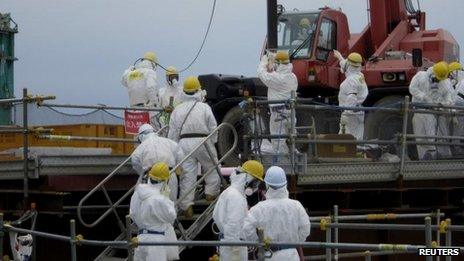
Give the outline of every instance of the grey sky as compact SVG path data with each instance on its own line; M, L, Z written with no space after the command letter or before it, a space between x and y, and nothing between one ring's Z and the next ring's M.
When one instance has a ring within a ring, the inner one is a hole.
M150 0L117 1L113 0L49 0L45 1L29 0L1 0L0 5L0 13L10 12L13 18L19 25L20 32L16 35L16 55L19 59L15 65L15 91L18 96L22 87L28 87L32 93L53 94L58 97L58 102L88 104L127 105L128 99L125 90L120 84L120 77L125 68L146 51L152 50L158 53L160 64L184 67L191 59L201 42L208 21L212 0L193 1L189 0L162 1ZM217 0L217 10L209 37L202 54L196 64L182 76L209 73L243 74L250 76L255 75L256 67L266 31L266 0ZM464 0L442 0L438 9L436 1L421 1L422 9L427 12L427 28L445 28L451 32L460 44L464 43L464 28L457 23L464 10ZM360 32L367 22L366 0L342 0L334 1L312 0L287 0L281 1L288 9L313 10L323 6L340 7L348 16L351 32ZM159 73L159 83L164 85L164 75Z

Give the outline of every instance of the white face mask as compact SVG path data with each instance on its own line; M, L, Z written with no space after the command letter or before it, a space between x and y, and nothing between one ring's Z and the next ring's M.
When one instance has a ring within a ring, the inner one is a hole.
M245 193L246 196L251 196L258 191L260 181L248 174L246 174Z

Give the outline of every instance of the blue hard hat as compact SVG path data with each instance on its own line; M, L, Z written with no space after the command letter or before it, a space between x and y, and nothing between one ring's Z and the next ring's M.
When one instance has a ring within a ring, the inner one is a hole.
M287 183L286 175L284 170L280 167L276 166L271 166L266 172L266 174L264 180L266 184L274 188L279 188L285 186Z

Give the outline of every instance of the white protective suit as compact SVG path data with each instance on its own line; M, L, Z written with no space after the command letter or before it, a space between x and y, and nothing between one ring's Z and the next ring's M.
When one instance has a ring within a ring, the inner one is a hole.
M269 188L266 194L266 200L260 202L250 209L245 219L241 237L245 240L257 241L258 237L256 233L256 228L262 228L264 231L264 236L270 239L271 242L304 242L310 234L310 222L309 217L304 208L299 201L293 200L288 198L288 191L286 186L278 189ZM287 261L297 261L301 260L295 247L286 249L274 249L272 258L265 260L278 261L284 260Z
M345 74L346 79L341 83L338 96L339 106L356 107L362 106L363 103L368 95L368 89L365 81L364 76L361 72L362 67L355 67L348 64ZM357 140L362 140L364 135L364 118L365 114L364 111L356 111L346 110L342 112L340 120L340 127L339 134L343 133L343 126L345 129L345 133L353 135ZM342 69L347 60L343 60L339 63Z
M458 106L464 106L464 77L459 80L454 87L455 89L455 105ZM454 120L453 121L453 136L459 136L463 137L464 135L464 116L456 116ZM464 149L462 146L458 146L456 147L455 148L455 154L460 155L464 155ZM462 143L462 141L456 141L457 144Z
M246 173L237 174L234 172L230 175L231 185L221 193L215 206L213 213L213 218L215 223L219 229L220 233L220 241L240 241L240 234L242 230L244 220L247 214L248 208L246 197L245 195ZM244 261L248 260L248 254L247 247L220 247L220 255L221 261Z
M452 88L447 80L441 81L437 83L432 82L433 71L432 67L425 71L421 71L416 74L411 81L409 88L409 91L412 96L412 103L439 103L447 105L453 104L454 101ZM413 127L415 135L433 136L437 135L437 131L442 134L447 132L448 128L446 128L445 118L435 116L435 114L415 113L413 117ZM437 150L435 145L417 145L418 157L419 159L423 159L427 152L433 158L435 158ZM416 141L434 141L434 139L428 139L416 138ZM439 120L442 124L438 125ZM447 146L449 151L449 146Z
M298 84L296 75L292 72L293 66L291 63L278 65L276 70L268 73L268 60L267 56L263 56L257 70L257 74L259 78L268 88L267 96L268 100L287 100L291 98L291 92L297 90ZM285 108L284 104L273 104L269 106L270 108L270 134L289 134L290 125L291 119L290 110ZM289 151L288 147L284 139L272 139L273 150L277 153L288 153Z
M189 153L208 135L217 127L217 123L210 106L202 102L202 92L199 91L192 95L182 94L183 103L177 106L172 113L169 125L169 129L168 138L178 142L185 155ZM215 167L214 164L210 158L205 146L202 146L188 159L184 162L183 167L184 173L180 177L180 192L179 197L183 197L186 193L195 183L197 179L198 169L198 163L200 163L203 170L206 171ZM212 196L218 195L220 191L220 179L218 171L214 169L205 179L205 193ZM180 203L181 210L186 210L189 206L193 205L194 196L194 192L191 192ZM217 141L217 135L214 135L206 144L210 148L213 155L217 161L217 153L214 145ZM193 135L197 137L181 137L185 135Z
M156 106L158 98L158 89L156 81L157 78L155 69L153 63L147 60L143 60L134 66L130 66L123 74L121 84L127 88L129 96L129 101L131 106L148 106L152 107Z
M150 170L153 165L158 162L165 162L171 168L175 167L184 157L183 151L177 143L167 138L161 137L154 133L145 134L142 143L133 151L131 160L133 169L139 174L138 184L142 179L143 175ZM169 180L170 198L173 202L177 200L178 188L178 180L176 174L172 173Z
M177 215L174 203L168 198L160 193L165 182L156 184L138 184L132 197L130 203L130 216L137 226L139 230L138 240L141 242L146 241L155 242L176 241L175 233L172 225ZM158 261L175 260L179 259L178 254L178 248L169 246L140 246L135 249L134 258L135 261Z
M158 94L159 100L159 107L164 108L170 106L170 101L172 98L172 106L175 107L179 105L182 101L181 99L183 91L182 90L182 86L176 81L178 80L173 79L173 83L171 84L168 83L166 86L160 89ZM169 123L169 118L167 114L165 113L161 113L163 114L160 119L162 126L168 125Z

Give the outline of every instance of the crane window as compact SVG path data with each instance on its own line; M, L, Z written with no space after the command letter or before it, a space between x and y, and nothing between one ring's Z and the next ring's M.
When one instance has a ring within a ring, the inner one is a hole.
M327 61L330 51L337 48L336 43L336 38L337 30L335 22L325 18L323 18L320 25L320 29L318 33L318 42L317 46L316 57L318 60Z

